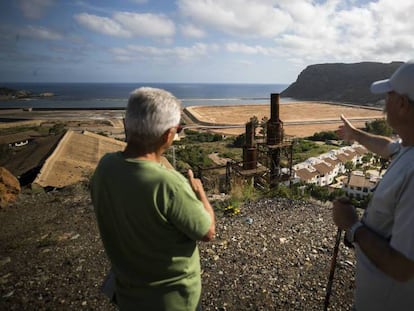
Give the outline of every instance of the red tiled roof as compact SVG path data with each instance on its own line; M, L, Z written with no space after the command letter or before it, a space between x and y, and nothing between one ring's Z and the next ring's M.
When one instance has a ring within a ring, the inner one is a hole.
M352 148L360 155L363 155L369 152L368 151L366 148L365 148L361 146L357 146Z
M296 175L302 180L305 181L311 180L312 178L317 176L318 174L319 173L315 171L313 172L310 171L306 168L302 168L304 169L295 170Z
M348 185L354 187L359 187L363 188L365 187L369 189L370 188L374 187L376 183L372 181L364 176L357 175L351 174L350 179Z
M335 155L341 162L345 163L352 160L355 157L353 156L352 156L346 153L339 153Z
M327 164L322 162L314 165L312 166L321 174L326 174L331 172L335 169L333 167Z
M338 164L342 162L338 159L333 159L330 157L325 157L327 158L323 158L324 161L334 166L335 166Z

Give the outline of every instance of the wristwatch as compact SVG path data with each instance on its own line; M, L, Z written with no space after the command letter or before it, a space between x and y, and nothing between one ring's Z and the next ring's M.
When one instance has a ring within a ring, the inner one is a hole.
M365 225L364 224L364 223L360 221L358 221L352 225L346 232L346 236L345 234L346 240L350 243L354 243L355 241L355 234L356 230Z

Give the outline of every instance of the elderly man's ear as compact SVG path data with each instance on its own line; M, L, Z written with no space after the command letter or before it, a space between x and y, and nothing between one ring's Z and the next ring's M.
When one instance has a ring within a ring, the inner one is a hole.
M173 128L169 128L171 129L166 130L163 135L162 138L163 143L169 143L171 144L175 137L176 133L175 129Z
M399 113L400 111L400 115L404 117L409 116L410 112L411 111L413 110L413 106L410 102L407 96L400 96L399 100L400 99L399 103L400 107Z

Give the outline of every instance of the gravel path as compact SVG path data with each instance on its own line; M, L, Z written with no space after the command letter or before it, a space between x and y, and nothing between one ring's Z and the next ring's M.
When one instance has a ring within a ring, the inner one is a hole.
M323 310L324 300L336 230L331 221L330 208L307 202L273 198L245 204L241 209L241 214L234 216L219 216L217 223L217 239L213 242L200 244L203 286L203 310ZM23 193L17 203L12 207L0 210L0 310L115 310L98 291L99 287L109 265L102 248L88 192L84 185L80 184L62 191L37 194ZM349 310L352 300L355 261L353 253L341 243L329 310Z

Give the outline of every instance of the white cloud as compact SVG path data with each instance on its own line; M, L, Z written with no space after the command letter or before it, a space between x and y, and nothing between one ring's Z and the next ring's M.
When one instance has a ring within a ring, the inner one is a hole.
M93 5L85 1L81 0L75 0L77 1L73 1L75 5L79 7L83 10L99 12L105 14L111 14L112 12L112 10L106 7L97 5Z
M284 31L291 24L292 20L290 16L275 6L268 4L272 1L265 1L231 0L222 1L220 0L178 0L178 6L181 14L190 19L195 23L199 23L225 33L239 36L262 37L272 37Z
M233 53L249 54L253 55L254 54L256 54L268 55L274 52L272 48L266 48L261 46L255 45L257 46L251 46L241 43L233 42L225 44L225 48L226 50Z
M268 56L273 58L298 60L302 59L303 64L334 61L353 62L368 60L386 61L407 59L414 47L414 42L411 38L414 31L414 23L409 16L414 10L414 2L407 0L400 0L398 6L391 0L381 0L374 2L354 3L350 0L346 1L334 0L317 1L311 0L258 0L254 1L242 0L177 0L178 9L184 22L179 31L184 37L200 39L214 36L218 42L225 40L224 50L231 53ZM79 23L96 32L119 37L150 37L164 43L173 44L172 38L175 34L175 24L167 15L160 14L121 12L116 12L110 17L106 17L82 13L75 17ZM171 48L169 54L184 59L194 54L194 46Z
M116 60L121 61L129 60L128 61L147 59L158 61L164 61L168 62L177 60L184 61L192 60L208 56L209 53L217 51L220 48L216 45L208 45L201 43L197 43L189 47L179 46L171 48L161 48L153 46L131 45L125 48L116 48L109 50Z
M75 20L80 24L93 31L103 34L119 37L131 37L140 36L165 37L172 36L175 32L175 26L173 22L163 15L149 14L142 14L126 12L115 12L112 18L99 16L86 13L81 13L74 16Z
M106 17L102 17L86 13L81 13L74 16L75 20L80 24L91 30L99 33L108 35L113 36L126 37L130 37L131 35L129 32L122 28L120 24L115 21L111 19Z
M414 43L413 37L414 29L414 20L410 17L414 11L414 2L410 0L400 0L395 6L395 0L359 1L324 0L320 1L308 0L258 0L254 1L240 0L178 0L179 10L183 17L197 25L202 25L206 32L222 33L227 36L221 40L231 41L225 45L225 50L232 53L240 53L252 55L264 55L297 61L301 59L303 64L338 61L343 62L355 62L368 60L379 61L406 60L413 57ZM256 39L255 43L251 45L252 38ZM242 41L241 38L246 38L251 41ZM236 37L238 42L232 42ZM274 39L271 43L268 38Z
M175 26L173 22L168 18L164 15L160 14L159 15L148 13L140 14L136 13L124 12L118 12L113 15L113 19L118 23L128 32L133 36L147 36L164 37L168 37L174 35L175 31Z
M393 0L381 0L357 6L341 6L341 2L334 0L329 0L319 4L313 4L312 2L303 0L285 4L284 9L297 21L290 31L278 36L275 40L281 54L288 58L303 59L303 63L311 63L336 61L343 62L376 61L389 62L395 60L406 60L412 57L412 52L414 48L414 43L412 35L414 31L414 22L409 13L414 11L414 2L407 0L398 1L398 7ZM298 12L298 7L304 8Z
M23 29L22 30L19 34L19 35L36 39L49 40L58 40L63 39L63 35L53 30L44 27L36 26L29 25Z
M414 20L410 17L414 11L414 1L410 0L223 0L174 0L165 5L153 5L156 1L138 0L127 0L122 7L133 7L133 11L118 11L109 6L88 0L76 0L53 7L55 15L40 19L57 1L53 0L18 0L9 8L20 9L25 17L39 19L31 25L5 20L6 25L0 25L0 37L8 44L7 51L13 50L17 42L29 51L43 44L41 40L36 47L36 40L19 40L27 37L44 40L66 40L59 43L58 51L64 54L64 48L84 46L85 42L102 46L106 45L119 46L119 40L110 41L110 37L127 38L130 46L111 49L109 54L119 61L138 62L154 65L154 71L163 71L166 63L173 64L201 60L195 69L208 71L217 66L217 76L227 72L240 79L231 69L239 61L256 64L245 74L254 81L274 79L276 72L288 72L292 77L307 65L316 63L374 61L388 62L396 60L406 60L414 58ZM68 25L65 14L77 14L72 17L80 27ZM96 33L105 35L105 38L93 38ZM146 14L141 11L148 8L152 9ZM179 76L182 65L174 74ZM0 50L6 50L5 46L0 46ZM180 25L178 33L176 25Z
M28 18L34 19L38 19L42 17L50 6L54 4L55 0L19 0L19 6L24 16Z
M201 29L197 27L192 24L188 24L186 25L182 25L181 28L181 32L185 37L194 38L200 39L206 36L206 33Z

